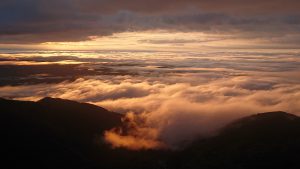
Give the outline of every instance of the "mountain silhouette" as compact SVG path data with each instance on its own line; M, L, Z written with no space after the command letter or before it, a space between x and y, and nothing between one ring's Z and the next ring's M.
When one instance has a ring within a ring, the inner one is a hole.
M121 120L123 115L109 111L103 108L90 104L55 98L51 98L47 97L36 102L9 100L0 98L0 117L1 137L0 144L1 152L4 157L0 160L3 167L15 169L19 168L44 169L87 169L98 168L105 169L126 168L130 169L139 168L151 169L161 165L161 161L166 157L166 151L130 151L126 149L113 149L103 141L103 132L122 125Z
M1 115L1 120L2 149L5 149L7 154L3 155L7 157L7 161L12 168L24 168L24 166L32 166L29 168L80 168L91 162L89 160L97 146L101 146L101 144L95 144L97 135L101 135L103 131L112 128L121 124L121 115L116 113L110 112L102 108L93 105L66 100L49 98L45 98L37 102L21 101L16 101L0 99Z
M90 104L54 98L45 98L36 102L0 99L1 151L2 156L0 164L2 168L63 169L67 168L78 169L170 169L220 169L285 168L295 169L300 167L298 163L300 151L300 117L283 112L275 112L263 113L250 116L234 121L225 127L216 135L212 137L204 139L199 139L183 149L175 151L171 150L149 150L133 151L125 149L113 149L103 141L102 137L104 131L122 125L122 119L123 115L109 111L103 108Z
M300 168L299 159L300 161L300 118L297 116L283 112L268 112L254 115L240 119L226 126L217 136L203 140L199 140L195 142L186 149L179 153L178 158L179 163L175 163L177 167L188 169L189 168L199 168L232 169L239 168L237 169L278 168Z

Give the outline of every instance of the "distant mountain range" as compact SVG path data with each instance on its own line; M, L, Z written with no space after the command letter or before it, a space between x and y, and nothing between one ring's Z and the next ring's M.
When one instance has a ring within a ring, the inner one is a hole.
M269 168L296 169L300 168L300 117L283 112L275 112L263 113L243 118L232 123L221 130L219 134L213 137L205 139L197 140L183 150L174 151L170 150L154 150L132 151L124 149L111 149L109 145L105 144L102 139L103 132L114 127L122 125L121 119L122 115L94 105L66 100L50 98L45 98L36 102L0 99L0 116L1 138L0 145L2 157L0 165L4 168L59 169L170 169L253 169L261 168L265 169Z

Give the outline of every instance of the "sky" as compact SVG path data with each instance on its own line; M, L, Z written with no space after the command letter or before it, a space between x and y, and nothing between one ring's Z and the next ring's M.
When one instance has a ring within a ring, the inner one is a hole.
M18 48L68 50L78 50L115 49L115 44L122 43L121 47L126 49L136 45L141 49L153 48L162 45L171 46L182 45L202 47L217 47L246 48L299 48L299 30L300 19L299 14L300 2L296 0L185 0L167 0L163 1L153 0L147 0L143 1L135 0L56 0L49 1L45 0L1 0L0 5L0 42L3 48Z
M227 124L237 119L253 114L272 111L286 111L300 116L300 2L296 0L169 0L162 1L152 0L29 0L1 0L0 5L0 97L11 99L36 101L45 97L51 97L67 99L94 104L125 115L124 125L131 130L125 132L117 127L107 131L103 137L113 148L124 147L134 150L166 148L177 149L199 138L212 136Z

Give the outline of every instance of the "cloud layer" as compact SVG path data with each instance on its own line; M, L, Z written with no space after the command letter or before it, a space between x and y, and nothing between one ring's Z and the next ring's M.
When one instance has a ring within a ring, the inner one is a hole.
M259 1L217 0L213 1L203 0L183 0L175 1L167 0L162 2L157 0L137 1L128 0L124 1L114 0L110 1L106 0L99 1L91 0L55 0L51 1L41 0L5 0L0 2L0 43L32 43L66 41L81 41L90 39L93 36L105 36L120 32L126 32L162 29L172 31L192 31L234 35L237 37L248 38L265 38L270 41L274 39L285 45L282 41L291 43L295 43L294 37L299 35L299 11L300 3L295 0L269 0Z
M287 52L256 52L252 51L242 52L235 51L229 52L130 52L115 52L110 54L98 52L80 53L56 53L50 54L36 53L33 58L32 53L4 54L1 62L11 61L16 64L5 71L1 65L2 79L10 79L17 82L21 79L28 83L11 86L6 80L0 89L0 97L24 100L36 100L48 96L87 102L98 105L113 111L126 114L123 128L115 128L104 133L105 140L115 148L124 147L132 149L180 148L197 138L205 137L215 134L219 128L236 119L255 113L273 111L284 111L300 115L300 67L299 53L293 51ZM34 70L30 67L31 72L26 72L24 66L19 66L25 61L39 65L38 70ZM77 65L69 64L58 66L51 63L61 62L65 60L71 60L84 63ZM49 84L49 80L60 77L66 80ZM28 77L41 79L36 83L29 83ZM52 74L52 76L41 76L35 77L37 73ZM19 76L11 76L15 74L24 73ZM123 74L126 70L131 74ZM106 74L103 70L110 72Z
M5 97L5 93L12 95L19 96L19 99L37 99L47 96L90 102L117 112L128 113L125 122L128 126L128 130L124 131L117 129L107 132L105 135L108 142L112 143L113 147L127 147L132 149L165 147L167 145L168 147L177 148L199 137L205 137L215 133L221 127L235 119L246 116L253 113L281 110L300 115L300 88L299 84L278 83L279 77L272 80L255 80L250 77L235 77L233 78L221 79L205 84L193 85L186 83L181 83L169 85L162 82L137 82L124 81L116 84L99 80L87 79L79 79L71 83L67 82L55 85L42 85L10 87L0 87L0 91Z

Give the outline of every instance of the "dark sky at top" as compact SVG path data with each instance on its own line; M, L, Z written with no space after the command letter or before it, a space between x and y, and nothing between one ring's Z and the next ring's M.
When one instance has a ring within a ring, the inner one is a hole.
M101 36L110 35L114 33L129 31L138 31L159 29L181 31L193 31L213 33L237 34L241 37L250 38L255 38L259 37L271 39L280 37L281 43L288 43L295 44L300 43L299 37L300 31L300 1L296 0L163 0L67 0L1 0L0 5L0 43L16 43L14 44L66 41L80 41L89 39L90 36Z

